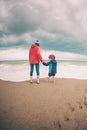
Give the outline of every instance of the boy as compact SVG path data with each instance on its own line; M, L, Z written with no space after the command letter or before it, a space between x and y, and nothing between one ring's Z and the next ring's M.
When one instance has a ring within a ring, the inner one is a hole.
M50 56L48 57L50 61L46 63L47 62L43 62L43 65L48 66L49 66L48 80L50 81L50 80L52 76L52 82L54 82L54 78L57 72L57 61L55 59L55 55L51 54L52 55L48 55Z

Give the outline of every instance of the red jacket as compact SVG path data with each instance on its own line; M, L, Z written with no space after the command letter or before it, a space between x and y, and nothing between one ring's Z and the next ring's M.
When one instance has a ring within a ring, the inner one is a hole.
M40 60L42 63L42 58L40 53L40 49L37 45L33 44L32 44L31 48L29 50L29 60L30 64L36 64L40 63Z

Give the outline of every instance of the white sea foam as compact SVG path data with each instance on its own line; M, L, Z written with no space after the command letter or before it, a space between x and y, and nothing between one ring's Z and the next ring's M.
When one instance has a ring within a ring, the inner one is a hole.
M7 63L0 63L0 79L11 81L22 81L29 80L29 66L28 62L18 63L19 62L14 63L10 63L6 62ZM65 62L65 61L63 62L59 61L57 67L57 72L56 77L59 78L66 78L81 79L87 79L87 62ZM41 63L40 68L40 76L41 78L49 76L48 75L48 67L44 66ZM34 71L34 78L36 78L36 74Z

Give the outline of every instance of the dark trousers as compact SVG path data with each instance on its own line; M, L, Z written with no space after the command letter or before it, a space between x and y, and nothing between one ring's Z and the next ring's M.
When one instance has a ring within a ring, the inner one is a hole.
M38 77L40 73L39 70L39 64L30 64L30 76L33 76L34 69L34 65L36 69L36 73Z

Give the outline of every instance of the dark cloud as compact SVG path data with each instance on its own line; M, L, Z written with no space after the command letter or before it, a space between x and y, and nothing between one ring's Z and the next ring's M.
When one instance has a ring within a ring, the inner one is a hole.
M38 12L33 11L32 13L32 10L26 7L22 6L17 6L11 9L11 16L9 17L10 21L9 19L7 25L9 31L12 33L19 34L23 34L24 33L33 31L37 29L41 22L39 17L37 13Z
M6 47L13 47L17 46L21 48L22 47L28 47L29 44L37 39L40 39L43 48L50 49L73 52L82 53L82 54L86 54L87 48L87 21L87 14L86 16L87 8L87 4L86 0L80 0L80 2L77 0L76 1L68 0L64 1L64 0L37 0L38 1L30 0L16 0L18 1L12 0L4 0L0 1L0 9L1 7L0 16L0 46L1 48ZM22 44L25 43L27 44Z

